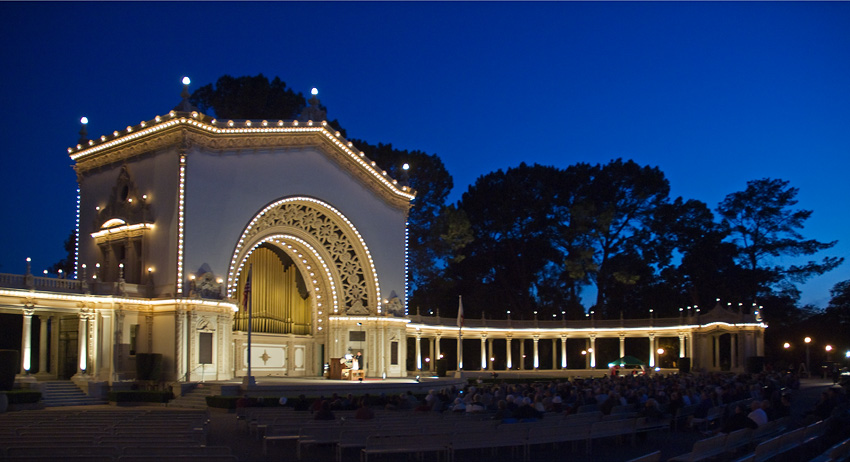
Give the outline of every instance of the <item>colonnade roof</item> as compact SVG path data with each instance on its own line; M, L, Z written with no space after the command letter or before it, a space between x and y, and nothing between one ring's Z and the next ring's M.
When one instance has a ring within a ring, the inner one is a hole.
M509 331L562 331L566 330L589 331L651 330L662 329L667 330L679 328L688 329L713 324L729 324L734 325L747 324L763 326L755 313L735 312L724 308L718 304L715 308L704 314L694 313L688 316L633 319L601 319L587 318L579 320L558 319L548 320L484 319L464 318L463 329L467 331L484 331L488 330ZM415 328L431 330L458 330L457 321L455 317L426 316L417 314L410 316L409 328Z

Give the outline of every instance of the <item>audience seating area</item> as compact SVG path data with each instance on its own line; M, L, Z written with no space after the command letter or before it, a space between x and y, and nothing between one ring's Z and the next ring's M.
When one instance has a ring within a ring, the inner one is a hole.
M715 459L724 460L732 460L737 457L739 462L764 462L795 451L800 454L798 460L803 460L804 453L815 446L826 430L828 421L820 421L804 427L788 430L790 419L787 418L771 422L756 429L744 429L729 433L719 433L696 442L691 452L671 458L669 462L692 462ZM745 454L739 457L739 453Z
M354 420L352 411L335 412L335 420L313 420L312 414L279 408L248 408L240 412L240 419L245 421L246 432L263 439L266 453L270 451L269 445L282 441L294 441L300 459L304 447L312 445L336 446L337 461L357 449L363 462L377 457L404 454L444 454L448 460L454 460L457 451L485 453L497 450L513 450L517 460L530 460L535 448L544 445L569 443L576 445L583 443L587 454L591 453L594 443L605 438L610 438L632 442L637 433L670 429L670 418L657 421L649 421L630 412L620 412L605 416L601 412L592 410L567 416L552 413L531 421L491 420L492 414L445 413L377 410L373 420Z
M0 459L8 461L62 460L133 462L169 460L186 462L199 461L236 461L229 447L207 446L207 411L187 410L136 410L132 409L86 410L52 410L45 410L0 414Z

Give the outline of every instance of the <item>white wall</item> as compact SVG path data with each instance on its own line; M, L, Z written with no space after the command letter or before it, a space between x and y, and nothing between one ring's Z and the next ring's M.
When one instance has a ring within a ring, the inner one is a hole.
M185 267L187 272L194 272L207 263L217 276L225 277L234 250L239 238L251 219L267 205L282 198L297 196L310 196L328 203L347 217L362 235L373 257L380 283L382 297L388 297L391 290L404 298L404 212L389 205L319 150L307 148L215 153L194 149L188 155L186 212Z

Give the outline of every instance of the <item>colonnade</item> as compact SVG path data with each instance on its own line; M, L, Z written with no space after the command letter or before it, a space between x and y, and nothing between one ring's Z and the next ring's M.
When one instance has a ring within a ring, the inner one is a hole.
M445 340L456 344L453 354L458 360L454 370L475 371L505 371L586 369L607 368L607 362L614 360L615 347L609 343L603 345L605 364L599 364L598 342L619 339L619 357L634 356L643 361L648 368L660 367L662 358L668 368L674 363L709 370L743 371L747 358L764 355L764 330L767 326L754 314L718 306L704 314L698 312L673 318L662 318L603 320L515 320L466 319L462 328L457 328L455 318L413 315L407 326L407 336L414 339L413 372L437 370L434 360L444 357ZM464 344L468 349L474 340L480 343L480 360L470 365L470 355L463 355ZM551 342L551 347L544 348L545 353L541 356L541 342ZM584 357L583 364L573 364L569 362ZM635 347L634 338L647 343ZM423 356L423 342L427 342L427 356ZM504 347L494 345L497 340L504 343ZM515 342L520 342L519 348L515 348ZM517 349L520 357L515 357Z
M596 339L601 338L619 338L619 357L627 356L625 338L642 338L647 339L650 353L647 365L652 368L659 364L658 338L665 337L677 338L678 346L677 357L681 358L693 356L693 334L689 332L678 332L675 336L651 333L646 335L627 334L622 333L614 337L609 335L603 336L592 334L586 336L562 334L556 336L546 335L525 335L521 333L493 334L480 334L468 337L464 340L478 339L480 343L480 364L463 364L463 337L460 333L446 336L455 339L459 370L480 371L511 370L527 370L525 363L527 341L532 340L532 363L531 370L550 370L569 369L567 339L584 339L584 346L581 351L581 355L586 357L586 364L581 367L571 367L575 369L595 369L597 365L597 356ZM415 342L414 363L417 371L427 370L433 373L436 369L435 360L442 358L441 341L446 335L439 333L434 334L424 333L421 330L414 332ZM540 342L551 340L551 364L543 364L540 355ZM512 347L512 341L519 341L519 355L522 360L514 362ZM493 344L496 339L505 339L505 347L503 351L496 351ZM506 367L497 369L495 365L497 356L504 361ZM428 343L428 356L423 355L423 341ZM719 349L719 341L715 341L714 345Z

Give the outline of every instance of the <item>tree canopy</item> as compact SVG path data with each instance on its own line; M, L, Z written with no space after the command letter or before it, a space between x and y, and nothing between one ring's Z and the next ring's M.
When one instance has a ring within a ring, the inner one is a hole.
M660 168L620 159L597 165L578 163L565 168L524 164L480 176L454 205L446 203L454 182L438 155L355 139L353 144L395 178L418 191L409 216L410 272L409 306L433 313L442 306L451 312L459 294L463 294L467 316L506 317L508 310L514 318L531 318L535 313L576 318L593 309L601 317L645 317L650 307L659 315L675 315L682 306L709 306L717 300L766 304L765 317L783 327L812 317L810 310L797 308L797 284L838 267L844 259L828 256L801 264L782 264L782 257L809 257L827 250L836 244L803 237L801 232L812 211L796 209L798 190L785 181L770 178L749 181L745 190L731 193L713 211L707 204L693 199L670 197L670 185ZM204 112L223 118L244 119L295 119L318 100L307 101L277 77L270 81L262 75L235 78L227 75L194 91L189 100ZM828 312L845 321L850 310L850 280L836 285ZM344 133L339 121L329 123Z

